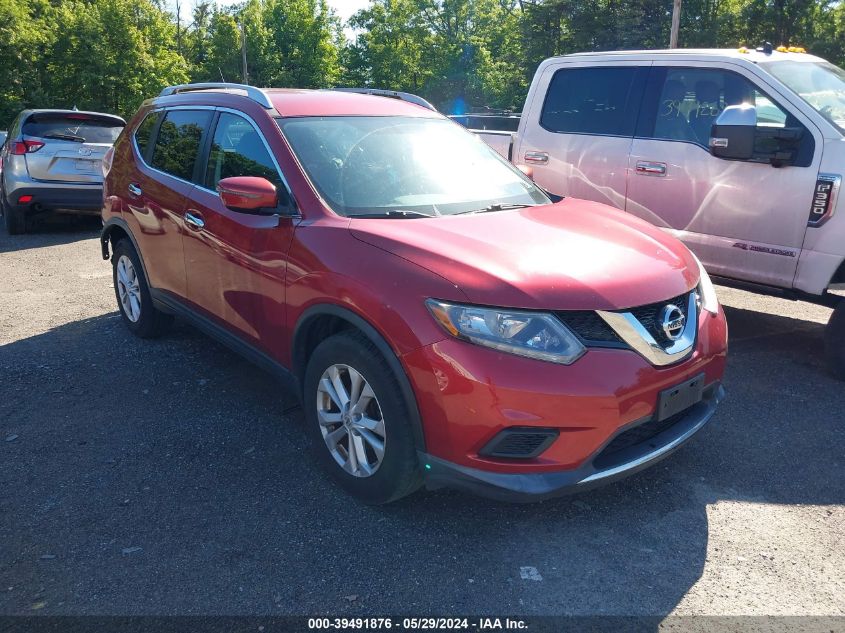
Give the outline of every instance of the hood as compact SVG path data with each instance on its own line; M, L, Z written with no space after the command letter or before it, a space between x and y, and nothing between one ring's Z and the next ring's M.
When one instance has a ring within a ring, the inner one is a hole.
M427 219L351 219L349 229L357 239L397 255L429 270L453 283L475 304L520 308L555 310L610 310L628 308L673 298L691 289L698 283L698 265L690 252L680 241L645 222L603 204L568 198L556 204L503 211Z

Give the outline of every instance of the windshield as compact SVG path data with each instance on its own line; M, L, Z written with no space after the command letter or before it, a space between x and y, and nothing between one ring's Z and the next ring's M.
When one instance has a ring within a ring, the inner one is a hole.
M768 71L791 89L842 132L845 133L845 70L827 62L812 62L778 61L763 64Z
M321 195L337 214L348 216L405 217L435 216L549 203L549 199L538 187L480 140L456 124L444 119L389 117L338 116L280 119L279 124L309 178Z

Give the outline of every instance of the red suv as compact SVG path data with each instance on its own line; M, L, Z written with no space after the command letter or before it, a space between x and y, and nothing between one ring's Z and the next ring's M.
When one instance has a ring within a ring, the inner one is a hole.
M385 503L421 487L453 486L502 499L533 500L584 489L645 468L683 444L711 418L721 397L728 328L709 279L695 257L679 241L644 222L600 204L572 199L556 201L481 141L413 96L391 93L400 98L336 91L266 90L224 83L170 87L142 106L105 160L103 258L112 260L118 307L129 330L141 337L156 336L176 314L297 385L316 456L347 491L370 503Z

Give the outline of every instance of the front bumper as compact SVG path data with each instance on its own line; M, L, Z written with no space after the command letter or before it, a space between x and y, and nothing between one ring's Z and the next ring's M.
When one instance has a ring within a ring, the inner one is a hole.
M708 386L701 401L679 414L674 424L659 433L608 456L603 455L604 449L619 436L651 422L651 417L637 421L622 428L613 436L583 465L573 470L530 473L506 473L486 471L459 465L424 453L419 454L420 463L425 465L426 486L431 489L446 487L460 489L492 499L515 502L532 502L579 492L626 477L650 466L674 452L706 425L715 412L718 404L724 397L725 391L718 381Z

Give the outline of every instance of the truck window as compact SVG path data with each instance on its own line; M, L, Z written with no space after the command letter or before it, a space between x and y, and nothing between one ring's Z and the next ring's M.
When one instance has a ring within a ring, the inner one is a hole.
M748 103L756 106L758 126L785 127L787 122L787 114L772 100L741 75L726 70L695 68L673 68L666 69L659 96L652 130L646 130L644 135L651 138L694 142L707 149L712 125L726 106Z
M632 137L643 91L643 77L647 69L630 66L619 67L564 68L556 71L550 83L539 122L546 130L557 133L590 134Z

